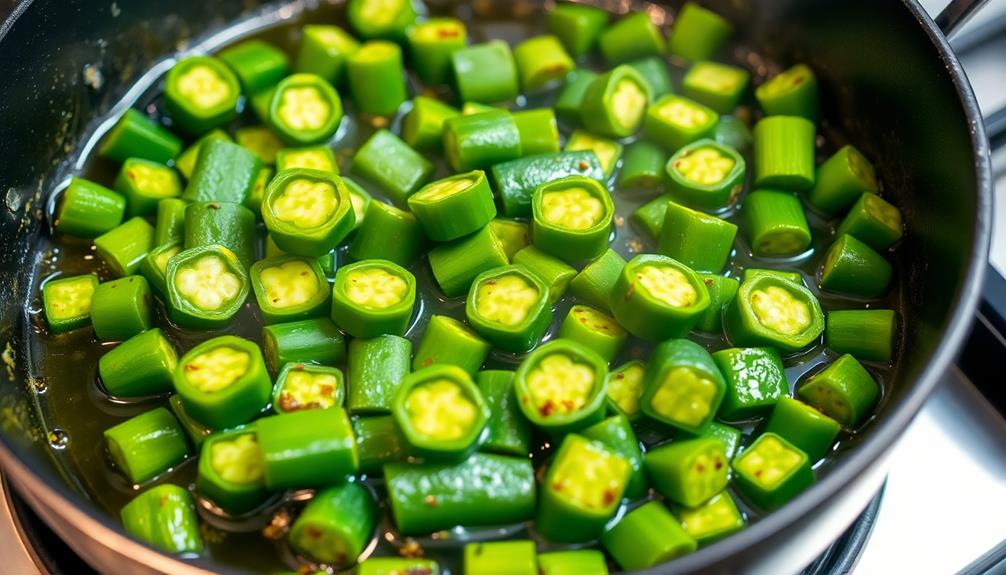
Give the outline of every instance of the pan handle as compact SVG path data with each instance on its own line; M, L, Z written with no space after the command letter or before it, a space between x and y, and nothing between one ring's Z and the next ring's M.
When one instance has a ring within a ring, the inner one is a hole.
M946 37L950 37L954 34L981 8L989 1L987 0L951 0L935 19L937 25Z

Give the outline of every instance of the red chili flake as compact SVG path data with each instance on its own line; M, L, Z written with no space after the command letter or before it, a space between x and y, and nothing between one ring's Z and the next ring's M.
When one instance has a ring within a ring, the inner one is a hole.
M272 298L271 302L274 303L276 303L281 299L277 297L276 298Z
M564 490L564 484L561 482L557 482L552 485L552 487L553 491L560 492Z
M459 31L453 28L439 28L437 31L438 38L454 38L459 35Z
M220 205L216 203L209 203L207 207L211 209L219 209L220 207Z
M763 471L764 470L759 469L754 472L754 474L756 477L760 477L762 475Z
M615 378L619 380L624 379L625 376L624 373L619 373L615 375Z
M128 170L126 171L127 177L131 180L135 180L136 176L133 170Z
M603 498L605 505L611 505L615 501L616 495L615 491L609 488L610 489L606 489L603 495Z
M714 466L716 470L718 470L722 469L723 465L722 461L718 458L716 458Z
M540 414L545 417L549 416L554 410L555 406L551 400L547 400L539 409Z
M199 366L189 363L191 364L186 364L185 369L187 371L196 371L200 369Z
M424 501L425 505L426 505L430 507L436 507L438 503L436 497L432 495L429 495L425 496Z
M714 281L712 279L706 278L708 279L704 279L704 282L707 287L711 287L713 285Z
M302 277L305 277L309 275L309 272L305 271L301 271L299 275Z
M587 318L582 317L578 319L584 324L588 324L589 323L589 319Z
M676 169L680 169L682 165L682 162L679 160L674 163L674 168Z
M567 400L563 400L562 404L566 407L567 411L572 411L575 409L575 405L573 401L568 399Z
M334 387L330 385L321 385L320 392L322 396L330 397L334 395Z
M705 470L705 466L701 463L696 465L696 471L700 473L704 472Z
M496 280L490 279L491 280L487 280L486 283L488 285L494 285L496 284Z
M287 392L282 392L280 395L279 402L281 409L285 412L297 411L305 407L291 394Z
M791 80L791 84L794 86L798 86L804 82L804 78L801 76L797 76Z
M428 358L424 360L423 359L422 366L425 367L429 366L433 364L433 358Z
M580 171L585 170L589 168L589 164L585 161L581 160L578 164L578 167Z
M293 370L298 371L303 371L305 368L306 367L302 364L296 364L293 368Z
M321 530L312 526L307 527L307 534L309 538L315 539L319 539L323 534Z

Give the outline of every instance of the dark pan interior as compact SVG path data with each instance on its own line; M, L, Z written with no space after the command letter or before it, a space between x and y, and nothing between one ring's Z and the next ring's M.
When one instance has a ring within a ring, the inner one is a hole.
M964 78L955 60L945 58L932 28L921 19L919 7L908 0L775 0L771 1L713 0L702 2L734 20L741 43L758 47L767 60L784 64L806 61L819 73L827 123L840 133L856 135L855 143L876 163L887 193L903 209L908 229L898 269L907 314L900 368L876 419L856 441L861 444L843 455L824 481L793 504L737 536L669 566L661 572L697 569L715 563L722 569L742 564L759 553L757 542L786 535L807 514L872 462L899 434L950 361L973 312L979 270L984 268L989 222L988 160L974 99L959 92ZM74 160L101 118L152 65L184 44L262 8L251 0L186 0L116 3L105 0L36 1L22 3L15 25L0 30L0 254L0 349L7 377L0 377L0 459L13 456L60 494L115 530L118 523L100 514L75 483L55 463L37 398L38 386L28 380L24 359L27 310L33 301L28 271L36 262L31 239L43 230L47 196L75 169Z

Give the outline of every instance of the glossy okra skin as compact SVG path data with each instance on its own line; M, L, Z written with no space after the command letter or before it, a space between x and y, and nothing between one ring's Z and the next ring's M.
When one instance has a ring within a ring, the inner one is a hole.
M140 217L134 217L94 239L95 249L106 265L115 276L124 277L135 273L146 256L154 246L154 228L144 219Z
M125 340L150 328L152 324L151 296L147 280L142 276L128 276L120 279L102 283L94 291L91 304L91 322L98 339L103 341L116 340Z
M448 243L442 244L429 251L428 256L430 267L436 281L444 295L448 297L456 297L465 293L480 274L508 264L508 259L502 245L488 225L476 232Z
M208 132L182 151L175 159L175 167L184 177L187 181L192 176L201 149L203 145L209 142L220 140L234 143L231 136L223 130L218 128Z
M618 177L618 186L627 187L654 188L659 186L663 183L667 158L666 154L660 146L643 140L639 140L627 146L623 155L623 164Z
M263 325L300 320L325 315L330 293L327 279L316 258L307 258L299 256L278 256L257 261L250 269L250 282L262 316Z
M401 138L411 147L422 150L442 150L444 124L449 119L461 115L459 110L434 98L418 95L412 100L412 108L402 121Z
M456 89L461 100L465 102L471 101L488 104L512 100L520 93L517 68L509 44L501 40L491 41L462 48L452 53L452 70Z
M802 274L798 271L748 267L743 270L742 275L742 281L748 281L760 276L767 276L787 280L798 285L803 286L807 285Z
M746 525L745 519L728 491L723 491L702 505L696 508L678 507L676 510L684 530L696 540L700 547L705 546L743 529Z
M726 207L737 197L743 186L746 166L743 157L735 150L718 144L710 139L701 139L680 149L666 162L667 191L677 200L694 207L713 210Z
M560 259L546 253L533 246L527 246L514 253L511 257L511 263L524 267L539 276L549 287L550 301L554 303L561 299L567 290L571 281L577 274L577 270Z
M292 145L310 145L326 141L335 134L343 118L343 109L340 97L334 88L323 78L313 74L297 73L287 77L278 83L269 103L269 123L278 136L285 142Z
M578 68L567 74L562 88L554 104L555 111L559 116L568 121L580 125L582 116L581 112L583 99L590 85L599 74L591 70Z
M898 334L898 321L896 311L887 309L866 309L862 310L837 310L828 312L826 320L825 341L829 349L840 354L849 354L860 360L890 362L894 355L896 339Z
M353 564L372 540L379 518L379 511L370 490L359 483L345 483L319 491L293 524L288 539L292 547L302 554L320 562L340 568Z
M481 229L496 216L496 209L492 192L486 174L479 169L469 172L455 175L432 182L408 197L408 207L423 227L426 237L435 241L450 241Z
M604 178L608 177L613 173L622 154L623 148L622 144L612 139L595 135L583 130L576 129L572 132L568 138L564 148L564 152L585 151L592 151L597 158L604 172Z
M354 231L360 228L362 224L373 198L365 189L356 182L348 177L343 177L343 181L349 192L350 200L354 213L355 220L354 225Z
M392 415L368 415L359 417L353 417L352 422L360 459L359 473L371 474L379 473L384 465L404 460L408 453L408 446Z
M629 419L624 414L616 414L608 417L597 423L578 432L583 437L600 442L608 449L622 457L630 463L631 471L624 492L624 497L633 500L644 497L647 493L649 482L644 468L643 455L640 445Z
M522 353L534 347L541 339L547 330L552 317L548 288L536 275L518 266L494 267L478 275L472 283L465 304L466 318L473 329L495 347L513 353Z
M810 245L812 238L800 200L790 192L767 190L758 190L748 194L744 201L743 211L747 222L747 237L752 250L757 255L771 257L786 257L804 252Z
M399 206L404 206L409 198L428 182L433 172L433 165L424 157L418 153L390 131L382 129L374 133L359 149L353 159L353 172L376 183L388 192L390 198Z
M701 437L711 437L716 439L724 444L726 457L731 460L737 454L742 438L742 433L740 429L716 421L712 421L702 434Z
M231 430L216 432L206 438L201 445L196 486L198 492L230 515L239 515L249 512L262 504L269 495L265 485L262 455L259 446L255 426L242 426Z
M436 561L431 559L416 558L382 557L372 556L360 564L357 570L357 575L397 575L413 573L424 575L440 575L440 569Z
M170 553L202 553L203 544L200 534L198 517L193 499L187 489L169 483L150 488L135 497L121 509L120 516L125 531L134 537L157 548Z
M616 252L609 247L605 252L582 268L580 272L570 280L570 291L578 300L604 311L610 311L612 294L626 264L625 260Z
M737 107L748 87L750 75L745 69L716 62L706 61L697 61L689 69L682 80L682 91L683 95L707 106L722 114L729 114Z
M620 518L618 522L602 535L601 542L608 552L623 569L632 570L647 568L672 559L696 551L697 543L682 527L680 523L663 504L654 500L631 511Z
M759 438L736 457L732 463L734 483L745 498L756 506L766 510L776 509L798 495L816 481L808 456L798 448L777 434L765 431Z
M268 185L262 205L262 216L271 237L283 251L296 255L317 257L330 252L354 229L355 215L347 187L340 176L330 172L300 168L281 171Z
M755 90L755 96L759 104L767 115L779 115L800 116L817 123L820 115L820 100L817 81L813 70L804 64L798 64L767 80Z
M467 46L467 31L463 22L454 18L431 18L412 27L407 31L408 43L412 66L423 83L429 85L437 85L445 83L450 77L453 53Z
M139 397L161 394L173 390L173 378L178 359L175 349L164 336L160 328L154 328L133 336L107 352L98 361L98 371L103 388L113 397Z
M240 128L235 131L235 137L236 143L254 154L264 166L274 166L278 152L284 148L284 143L274 132L270 127L262 125L253 125ZM250 196L249 205L254 201Z
M337 406L322 410L304 410L264 417L254 422L263 461L265 486L273 490L324 486L343 481L357 472L359 465L358 448L347 413L343 408Z
M532 201L532 239L536 248L568 262L591 258L602 254L607 247L614 216L614 205L608 190L596 180L582 176L570 176L542 185L535 190Z
M282 148L276 152L276 167L278 172L291 169L304 168L329 172L339 173L339 168L333 150L324 144L312 146L305 146Z
M481 449L490 452L521 457L529 452L532 432L530 424L522 414L513 391L514 372L502 370L487 370L478 372L475 376L475 382L490 410L490 417L487 423L487 435Z
M710 297L710 305L694 329L702 332L718 334L722 332L722 320L723 312L736 295L739 288L740 282L734 278L707 273L699 274L699 276L705 284Z
M156 162L137 158L127 158L123 164L113 186L115 190L127 197L125 217L146 216L155 214L160 200L166 198L173 198L179 196L182 191L181 184L177 174L174 170Z
M172 413L164 407L157 407L118 424L105 430L103 435L113 462L132 484L142 484L181 462L189 455L187 440L183 431Z
M170 320L180 326L193 329L212 329L226 326L243 305L250 290L248 274L235 254L225 247L218 245L206 245L184 250L169 260L165 275L167 287Z
M59 334L87 326L91 323L91 311L93 296L99 285L98 277L90 273L82 276L61 277L47 281L42 287L41 291L46 320L50 333Z
M673 85L670 77L668 65L663 58L656 56L650 56L627 63L628 65L637 71L643 78L649 87L649 102L673 92Z
M181 239L158 245L149 252L140 265L140 274L146 278L149 285L156 295L164 301L168 301L168 295L166 279L166 273L168 261L182 250Z
M402 535L421 535L456 526L476 527L490 525L503 525L528 520L534 516L536 503L534 471L529 458L477 453L459 464L422 464L392 463L384 466L384 476L388 491L388 499L395 524Z
M369 339L354 339L350 341L348 351L348 386L347 409L354 414L379 414L391 412L395 395L403 380L410 372L411 340L394 335L383 335Z
M726 382L709 353L699 345L687 339L670 339L656 347L647 365L644 383L645 390L640 400L641 410L649 417L691 434L701 434L711 423L719 408L725 393Z
M196 449L200 448L204 440L216 430L201 423L190 416L185 409L180 397L176 394L172 394L168 399L169 408L177 419L180 425L185 432L190 442Z
M571 4L558 4L547 14L547 25L549 32L559 38L566 49L572 56L577 57L587 53L594 45L610 19L610 13L593 5Z
M167 74L164 90L165 106L175 124L188 133L198 135L223 125L236 117L241 91L238 79L230 69L219 59L207 56L190 56L176 63Z
M425 331L416 348L412 364L414 370L437 364L447 364L457 366L472 376L480 369L491 351L491 345L460 321L446 315L432 315L429 320Z
M815 165L814 161L816 130L815 125L807 119L796 116L768 116L757 123L754 128L754 160L755 176L754 185L758 188L770 188L798 192L810 190L815 185Z
M311 362L331 366L341 364L346 358L346 347L344 335L329 318L323 317L265 326L262 331L262 348L267 364L272 372L278 372L284 364L294 362Z
M219 53L218 57L228 65L237 77L245 94L250 95L276 84L286 76L289 70L289 62L285 53L269 43L258 40L249 40L227 48Z
M59 198L53 228L58 233L87 238L93 238L112 230L122 222L126 207L126 201L123 196L97 183L76 176L71 178L69 185Z
M185 210L188 203L178 198L168 198L157 201L154 241L156 246L183 241L184 237Z
M497 217L490 221L488 225L493 235L501 245L508 260L514 263L512 260L518 252L531 245L530 236L530 227L528 223L524 221L502 218Z
M534 575L538 574L535 542L528 540L510 540L508 541L499 541L477 542L466 544L464 548L464 573L478 573L484 575Z
M105 137L104 141L98 151L99 155L113 161L123 162L130 158L136 158L166 164L177 156L182 149L182 140L136 109L130 108L125 111Z
M575 341L584 345L594 351L606 361L610 363L618 354L628 338L628 334L613 318L602 312L589 306L579 304L572 306L559 328L558 337Z
M718 351L712 354L713 359L723 375L726 382L726 392L719 410L719 417L729 420L744 420L761 415L772 409L779 399L789 395L790 389L780 354L773 348L731 348Z
M519 77L521 86L524 92L532 92L545 86L554 80L563 78L568 72L575 68L575 63L558 38L553 35L541 35L524 40L515 46L513 50L513 56Z
M255 215L244 206L231 202L213 201L191 203L185 208L184 241L184 250L206 246L222 246L234 254L246 270L255 260L255 250L257 242L256 223Z
M644 254L636 256L623 267L610 296L610 306L616 320L632 334L645 339L656 341L683 336L695 326L709 306L709 295L704 283L695 272L681 262L665 256Z
M522 153L520 133L512 115L509 111L494 109L476 114L457 116L445 121L442 141L446 159L453 170L459 172L477 169L487 169L498 164L519 158Z
M645 389L645 374L646 364L640 360L631 360L611 370L608 380L607 403L608 407L607 411L608 415L617 414L625 416L631 422L638 421L642 416L640 401Z
M520 136L522 156L559 152L559 132L554 110L550 108L539 108L514 111L512 115Z
M650 85L636 69L630 66L623 65L616 67L592 81L585 94L581 106L581 121L590 132L613 138L623 138L636 132L642 123L647 104L651 97Z
M666 50L666 42L660 29L650 21L649 16L646 12L631 12L609 26L600 34L599 41L600 50L606 61L610 64L619 64L650 56L662 56Z
M882 252L890 248L899 241L904 232L904 225L900 210L892 204L872 193L867 192L862 194L836 229L836 235L848 234L862 241L876 250Z
M363 221L349 245L348 255L354 260L385 259L402 266L409 266L424 252L428 241L415 215L377 200L373 200L368 204Z
M270 400L272 391L272 383L267 372L261 351L255 342L233 336L220 336L203 342L190 350L178 361L173 378L175 390L181 399L187 412L195 419L214 428L223 429L248 422L260 413Z
M388 1L374 0L352 0L347 3L346 14L353 31L360 37L366 39L377 38L398 41L403 40L409 27L414 24L417 18L416 10L412 3L407 0L392 0Z
M845 234L838 237L827 253L821 267L819 285L823 290L863 298L877 298L887 292L893 273L893 267L884 257L866 244L852 236Z
M607 561L603 553L596 549L579 549L567 551L552 551L538 555L538 569L540 575L575 575L587 573L598 575L608 575Z
M315 74L325 79L333 85L339 85L344 78L347 58L359 48L359 42L350 34L338 26L313 24L303 26L301 40L295 60L294 68L297 72Z
M564 177L576 175L585 176L602 182L605 178L604 170L598 158L593 151L573 151L554 154L540 154L494 164L490 171L494 188L499 197L504 217L526 217L532 215L532 195L539 186Z
M806 287L774 274L758 274L742 282L734 299L727 305L723 318L724 328L731 342L738 346L772 346L785 353L795 352L804 349L817 341L824 329L824 314L817 299Z
M707 59L716 54L733 32L733 25L717 13L691 2L687 2L677 16L670 34L668 45L668 50L671 54L689 60L702 60Z
M658 492L678 504L694 508L703 504L726 487L729 473L729 462L726 456L724 444L717 439L709 437L702 437L693 439L678 439L648 451L645 457L645 467Z
M333 285L331 315L332 320L351 336L359 338L368 338L386 334L404 335L411 319L416 298L416 281L411 272L390 261L374 259L357 262L341 268L337 271Z
M842 426L836 421L813 407L794 398L782 397L774 407L764 431L778 434L806 453L812 463L818 461L831 450Z
M815 173L814 187L809 190L807 197L809 203L819 210L828 214L835 214L852 204L865 193L877 194L879 186L875 170L871 162L857 149L851 145L846 145L818 166Z
M696 270L718 273L725 267L731 255L738 228L735 224L703 212L691 209L671 200L666 206L664 219L659 237L657 251Z
M699 103L680 96L669 94L651 103L647 108L643 126L643 133L650 140L662 146L672 153L693 142L713 136L715 128L719 120L719 115L713 110Z
M272 396L272 405L275 412L280 414L309 409L325 409L335 406L342 406L346 396L346 385L342 370L335 367L301 363L287 363L280 371L277 377Z
M559 435L584 428L601 420L604 416L606 403L608 370L606 362L592 350L571 340L555 339L539 347L525 357L517 369L514 384L515 394L522 412L533 425L554 435Z
M813 375L797 389L797 397L837 421L844 427L852 429L858 427L872 412L880 397L880 387L870 373L862 364L851 355L847 354L837 359L821 371Z

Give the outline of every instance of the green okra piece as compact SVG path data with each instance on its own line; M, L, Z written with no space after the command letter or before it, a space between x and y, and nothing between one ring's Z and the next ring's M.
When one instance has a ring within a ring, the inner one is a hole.
M808 192L807 199L812 206L828 214L834 214L851 205L865 193L877 194L879 186L874 166L858 149L851 145L845 145L818 167L815 174L814 185Z
M767 80L755 90L755 96L766 115L783 115L804 117L812 122L817 122L820 116L820 100L817 80L812 69L804 64L798 64Z
M729 472L729 461L725 452L724 444L716 438L700 437L695 439L678 439L651 450L645 455L645 467L657 491L675 503L692 508L700 506L719 493L727 486Z
M653 240L659 240L666 214L668 204L671 200L670 194L663 194L653 199L641 206L632 214L631 219L634 224L643 232ZM660 170L663 175L665 160L661 165Z
M464 573L468 574L493 575L540 575L537 566L536 549L535 542L528 540L510 540L506 541L479 542L466 544L464 548Z
M727 306L723 316L723 323L727 336L735 346L774 347L787 354L804 349L819 339L824 329L824 317L819 301L806 287L778 275L762 273L753 275L742 281L735 297Z
M583 176L569 176L542 185L535 190L532 200L532 239L535 247L549 254L569 262L587 259L599 256L606 250L612 229L614 216L614 204L608 191L599 181Z
M413 3L409 0L349 0L347 7L347 16L350 24L357 35L365 39L378 38L399 41L405 38L407 30L415 23L417 16Z
M347 187L340 176L330 172L299 168L281 171L270 183L266 190L262 205L262 217L270 236L279 248L288 253L309 257L316 257L329 253L353 230L355 223L355 214Z
M708 214L688 208L673 201L668 201L658 243L658 253L671 257L696 270L717 273L724 268L732 252L737 229L735 224Z
M276 161L276 167L278 172L291 169L302 168L317 170L339 174L340 170L333 151L325 144L321 145L291 148L283 148L277 152Z
M237 117L241 90L239 80L226 64L217 58L205 56L191 56L178 61L167 74L164 88L165 106L174 124L186 132L198 135L223 125Z
M607 362L611 363L621 350L628 338L628 333L611 317L603 312L589 306L578 304L572 306L559 328L558 337L575 341L593 350Z
M227 48L220 52L217 57L229 66L237 77L245 94L250 95L258 92L281 81L289 73L289 60L285 53L269 43L259 40L248 40Z
M500 243L507 258L511 262L517 253L531 245L530 236L530 227L528 223L524 221L500 218L495 218L487 224L492 233Z
M407 31L408 43L413 68L422 82L428 85L438 85L446 83L450 77L453 53L467 46L467 31L463 22L454 18L431 18L412 27Z
M655 101L647 107L643 125L643 132L646 138L662 146L669 151L674 152L691 143L700 140L713 137L719 116L713 109L684 97L675 95L667 95Z
M722 442L724 446L726 457L731 460L737 454L743 435L740 429L715 421L714 421L702 432L701 437L712 437Z
M178 395L173 393L168 399L169 407L192 444L198 450L206 438L214 432L214 429L199 422L190 416L185 409L181 399Z
M144 219L140 217L134 217L94 239L94 245L97 252L105 264L113 274L119 277L127 276L137 272L143 260L154 247L154 228Z
M112 397L138 397L162 394L173 390L173 377L179 359L174 347L159 328L153 328L133 336L107 352L98 360L98 372L103 387Z
M566 339L554 339L542 345L526 356L517 368L514 385L516 398L523 413L533 425L555 435L583 429L603 419L606 407L608 370L606 362L592 350L574 341Z
M261 505L269 495L264 479L264 464L255 426L241 427L232 430L217 432L205 438L201 445L196 484L196 490L228 514L240 515L250 511Z
M93 273L79 276L61 277L47 281L42 285L42 297L46 321L51 333L58 334L84 327L91 323L91 311L94 293L99 286L99 279Z
M264 483L270 490L291 489L329 485L343 481L356 473L360 464L356 441L348 415L343 408L336 406L328 409L303 410L264 417L254 422L263 464Z
M850 235L844 234L837 238L834 244L829 248L821 267L819 285L823 290L863 298L877 298L887 292L893 275L893 267L885 258L871 247Z
M769 116L759 121L754 128L754 158L755 176L754 185L758 188L770 188L797 192L810 190L815 185L815 173L814 164L816 131L813 123L804 118L796 116Z
M404 141L414 149L431 150L439 151L442 147L444 125L448 119L461 115L460 111L453 107L436 99L418 95L412 100L412 108L402 121L401 136Z
M777 434L767 432L760 435L757 440L737 456L732 463L735 484L744 497L758 507L768 510L777 509L816 482L808 455Z
M872 193L867 192L862 194L839 225L836 231L836 235L848 234L858 239L878 251L887 250L901 238L904 232L904 225L900 210L892 204Z
M753 136L750 129L745 121L735 116L722 116L715 128L713 138L719 143L741 151L749 151L753 143Z
M622 157L623 161L622 167L617 180L619 187L648 188L657 188L664 182L665 167L668 159L666 154L660 146L643 140L639 140L627 146Z
M521 152L524 156L559 152L559 132L554 110L550 108L539 108L515 111L512 115L520 136Z
M174 198L181 195L182 191L180 180L174 170L157 162L138 158L126 158L118 174L114 184L114 190L126 197L126 217L155 215L160 200L166 198Z
M347 58L347 75L350 94L357 109L361 112L378 116L393 115L407 99L406 82L402 50L397 44L386 41L368 41Z
M486 403L490 409L490 417L487 425L488 431L482 450L491 452L521 457L529 453L531 441L531 426L521 412L513 391L514 372L502 370L479 371L475 376L475 381Z
M655 56L651 56L637 60L628 63L628 65L637 71L643 78L649 87L649 101L652 101L665 95L673 93L673 85L670 77L668 65L663 58Z
M358 229L362 224L369 206L373 199L371 195L360 185L348 177L343 177L343 181L349 191L350 201L353 208L355 219L354 226L354 230Z
M687 2L678 14L671 31L668 49L670 54L689 60L706 60L716 54L733 33L733 25L721 16L692 2Z
M520 84L524 92L532 92L538 90L556 80L564 78L566 74L576 67L575 63L557 36L551 35L542 35L525 39L513 48L513 56L520 80Z
M505 110L505 107L495 106L468 101L463 103L461 110L461 114L467 116L497 110Z
M409 208L422 226L427 237L435 241L448 241L460 238L484 227L496 216L496 209L492 192L486 175L481 169L455 175L435 181L423 187L409 197L407 203Z
M294 65L295 72L313 74L323 78L333 85L339 85L344 76L348 57L359 49L359 42L351 35L339 26L314 24L303 26L300 43Z
M187 180L191 178L201 149L204 144L212 141L219 140L233 142L231 136L221 129L214 129L207 133L181 152L175 159L175 167L184 177Z
M729 348L712 353L712 357L722 374L726 383L726 392L718 413L721 418L734 421L748 419L763 414L771 409L779 399L789 395L790 390L783 363L778 351L773 348Z
M503 40L492 40L459 49L452 53L452 69L456 90L461 101L466 102L470 101L488 104L512 100L520 94L517 67L509 45Z
M607 62L611 64L619 64L651 56L662 56L666 51L666 42L662 32L650 19L648 14L643 10L630 13L604 29L598 40L601 52Z
M630 136L638 130L642 123L647 104L651 99L651 88L646 79L633 66L624 65L616 67L595 79L588 88L582 101L581 120L589 131L606 137L619 138Z
M880 388L872 376L852 355L846 354L834 361L823 370L815 374L797 390L797 397L837 421L845 428L855 428L870 415L880 396Z
M677 151L666 163L667 190L675 199L694 207L708 209L718 209L726 207L734 201L743 188L746 166L743 157L735 150L721 145L710 139L702 139L684 147Z
M890 362L893 356L898 330L897 314L894 310L882 309L866 309L862 310L835 310L827 313L825 341L829 349L840 354L849 354L860 360Z
M301 363L287 363L279 372L273 392L272 402L274 411L280 414L309 409L327 409L334 406L340 406L345 402L346 386L343 373L339 368Z
M369 339L354 339L350 341L349 347L347 376L348 384L347 409L354 414L377 414L391 412L394 397L403 380L410 372L410 358L412 351L412 344L410 340L394 335L383 335Z
M682 82L682 92L684 96L709 107L721 114L729 114L738 106L747 90L751 75L743 68L710 61L698 61L693 63L685 75Z
M260 161L264 165L275 165L278 151L284 148L284 142L268 127L263 125L240 127L235 133L235 140L237 144L252 152Z
M189 203L185 210L184 233L184 250L207 246L222 246L234 254L246 270L255 260L255 250L257 242L256 221L255 214L242 205L230 202L213 201Z
M156 211L154 243L158 246L184 241L185 211L188 203L179 198L166 198L158 201Z
M358 261L381 258L391 261L402 266L409 266L424 252L427 242L421 226L412 212L402 210L377 200L373 200L368 204L363 221L349 246L348 254L351 259Z
M818 461L831 450L842 426L836 421L813 407L791 397L782 397L775 406L768 420L765 431L777 434L807 454L811 463Z
M540 492L540 499L535 520L535 530L547 540L559 543L581 543L596 539L602 534L605 525L618 508L633 471L630 461L617 451L600 442L572 433L565 436L545 475Z
M392 415L375 415L352 418L352 423L357 443L360 460L359 472L367 474L379 473L384 465L404 460L408 453L408 446Z
M102 157L114 161L123 162L131 158L146 160L162 164L166 164L175 158L182 151L182 141L168 130L136 109L131 108L126 110L107 134L97 153Z
M626 263L623 257L609 247L605 252L582 268L580 272L570 281L570 291L577 300L604 311L611 311L610 302L616 285Z
M272 99L277 89L278 85L274 85L266 88L250 96L247 101L249 106L259 121L267 125L271 125L270 114Z
M724 397L726 385L722 375L708 351L694 342L684 339L669 339L656 347L647 365L644 382L645 390L640 400L641 409L649 417L691 434L701 434L711 423Z
M746 526L746 522L729 492L725 490L718 494L702 505L695 508L681 507L677 510L681 525L688 534L694 538L700 547L712 543L741 530Z
M491 345L462 322L448 316L440 315L432 315L415 351L415 355L412 361L412 368L416 370L435 364L447 364L456 366L471 374L475 374L481 367L491 351Z
M587 428L580 430L579 434L586 438L599 442L612 452L622 457L630 463L631 471L624 492L626 498L633 500L646 496L649 484L644 467L644 457L637 438L630 421L625 415L615 414Z
M103 435L113 462L132 484L141 484L157 476L183 461L189 454L188 445L183 431L172 413L164 407L157 407L118 424L105 430Z
M445 296L451 298L459 296L467 292L479 274L507 265L508 259L501 243L496 237L488 225L476 232L452 242L437 246L428 253L429 264L436 281Z
M408 198L428 182L433 172L433 164L388 130L376 131L358 150L353 159L353 171L382 186L396 204L404 206Z
M597 73L587 69L575 69L566 76L563 86L554 103L554 108L557 114L566 121L576 124L581 124L582 103L590 84L598 77Z
M331 319L348 334L357 338L368 338L386 334L404 335L412 316L416 298L416 281L411 272L392 262L385 260L374 259L360 261L341 268L336 272L332 294Z
M147 490L135 497L120 510L120 517L125 531L133 537L153 546L171 553L201 553L203 546L195 504L189 492L182 487L171 484L161 484Z
M498 349L513 353L523 353L536 345L547 331L552 315L547 286L534 274L518 266L509 265L494 268L478 275L472 282L465 305L466 318L474 330Z
M87 238L94 238L119 226L123 219L126 207L125 197L97 183L74 176L66 190L62 193L58 201L53 228L58 233Z
M535 515L535 484L534 471L530 458L477 453L460 463L450 464L418 464L402 462L385 465L384 473L391 513L400 534L405 535L427 534L457 526L471 527L504 525L528 520Z
M139 272L147 281L149 286L162 301L169 301L166 276L167 267L169 260L182 251L182 244L180 240L154 247L147 255L141 263Z
M537 275L549 287L550 301L554 303L561 299L569 287L570 283L577 273L576 269L570 266L560 259L546 253L533 246L529 246L519 250L511 258L511 263L525 268Z
M357 575L398 575L414 573L422 575L440 575L439 565L433 559L388 557L378 557L374 556L367 559L358 566Z
M722 332L723 327L722 320L723 312L736 295L739 288L740 282L734 278L712 274L704 273L698 275L705 284L710 296L710 305L697 324L695 329L702 332L718 334Z
M538 569L539 575L577 575L581 574L608 575L607 561L603 553L596 549L579 549L567 551L555 551L544 553L538 555Z
M443 147L448 162L454 171L458 172L476 169L487 169L494 165L518 158L522 155L520 133L512 114L505 110L492 110L475 114L458 116L449 119L444 123Z
M151 298L149 285L143 276L129 276L100 284L93 293L91 304L91 322L98 339L102 341L118 341L125 340L150 328L152 324Z
M651 501L627 513L614 525L601 536L601 543L608 552L623 569L632 570L647 568L695 551L697 547L696 541L682 527L677 518L660 502Z
M269 104L269 124L280 138L285 142L292 145L308 145L320 143L328 140L336 133L344 115L341 99L337 91L323 78L314 74L296 73L285 78L277 85ZM350 77L352 77L352 63L359 51L350 57Z
M422 368L404 377L392 400L391 412L409 447L409 452L430 461L462 461L477 449L485 437L484 430L491 414L488 405L469 374L457 366L441 364Z
M306 320L270 325L262 328L262 348L267 364L272 372L278 372L286 363L314 363L331 366L343 363L346 358L346 347L344 335L329 318L315 318Z
M369 489L359 483L347 483L320 490L307 505L294 523L287 538L291 546L300 553L312 559L337 568L343 568L357 562L357 558L365 551L374 536L374 532L379 520L379 510Z
M691 268L676 260L665 256L644 254L636 256L626 264L619 275L610 296L610 307L616 320L633 335L653 341L659 341L682 336L687 333L696 325L710 305L710 298L705 284Z
M272 392L272 385L259 346L253 341L233 336L219 336L203 342L190 350L178 361L173 377L175 389L188 413L199 422L218 429L222 429L245 423L256 417L269 402Z
M261 168L261 161L249 150L235 143L220 139L215 139L200 145L195 165L182 196L184 200L191 202L204 201L232 202L238 204L246 204L250 196L258 173Z
M317 260L298 256L280 256L260 260L252 265L250 271L250 282L265 325L306 319L325 315L328 309L329 287L326 276Z
M503 215L507 217L527 217L532 215L532 194L538 186L560 178L575 175L585 176L600 181L605 179L605 172L596 154L592 151L571 151L554 154L541 154L495 164L490 171L494 188L500 199Z
M170 259L165 273L170 319L179 326L195 329L214 329L226 326L243 306L251 289L247 273L235 254L221 245L208 245L184 250Z
M622 154L623 147L617 141L591 134L583 130L574 130L567 140L564 152L591 151L595 154L603 169L605 179L612 174Z
M742 275L742 281L746 281L751 280L758 276L766 275L784 279L802 286L806 286L803 276L800 272L791 270L768 269L762 268L752 268L748 267L743 270Z
M800 200L791 192L767 190L758 190L748 194L744 201L743 213L748 224L747 235L750 246L755 255L771 257L786 257L804 252L810 245L812 237Z
M640 402L644 389L644 380L646 364L639 360L631 360L610 371L608 381L607 402L609 414L617 414L624 415L629 421L634 422L642 417Z
M582 4L562 3L555 6L547 15L547 27L549 32L557 37L572 56L577 57L587 53L591 49L606 26L610 18L610 14L606 11L597 7Z

